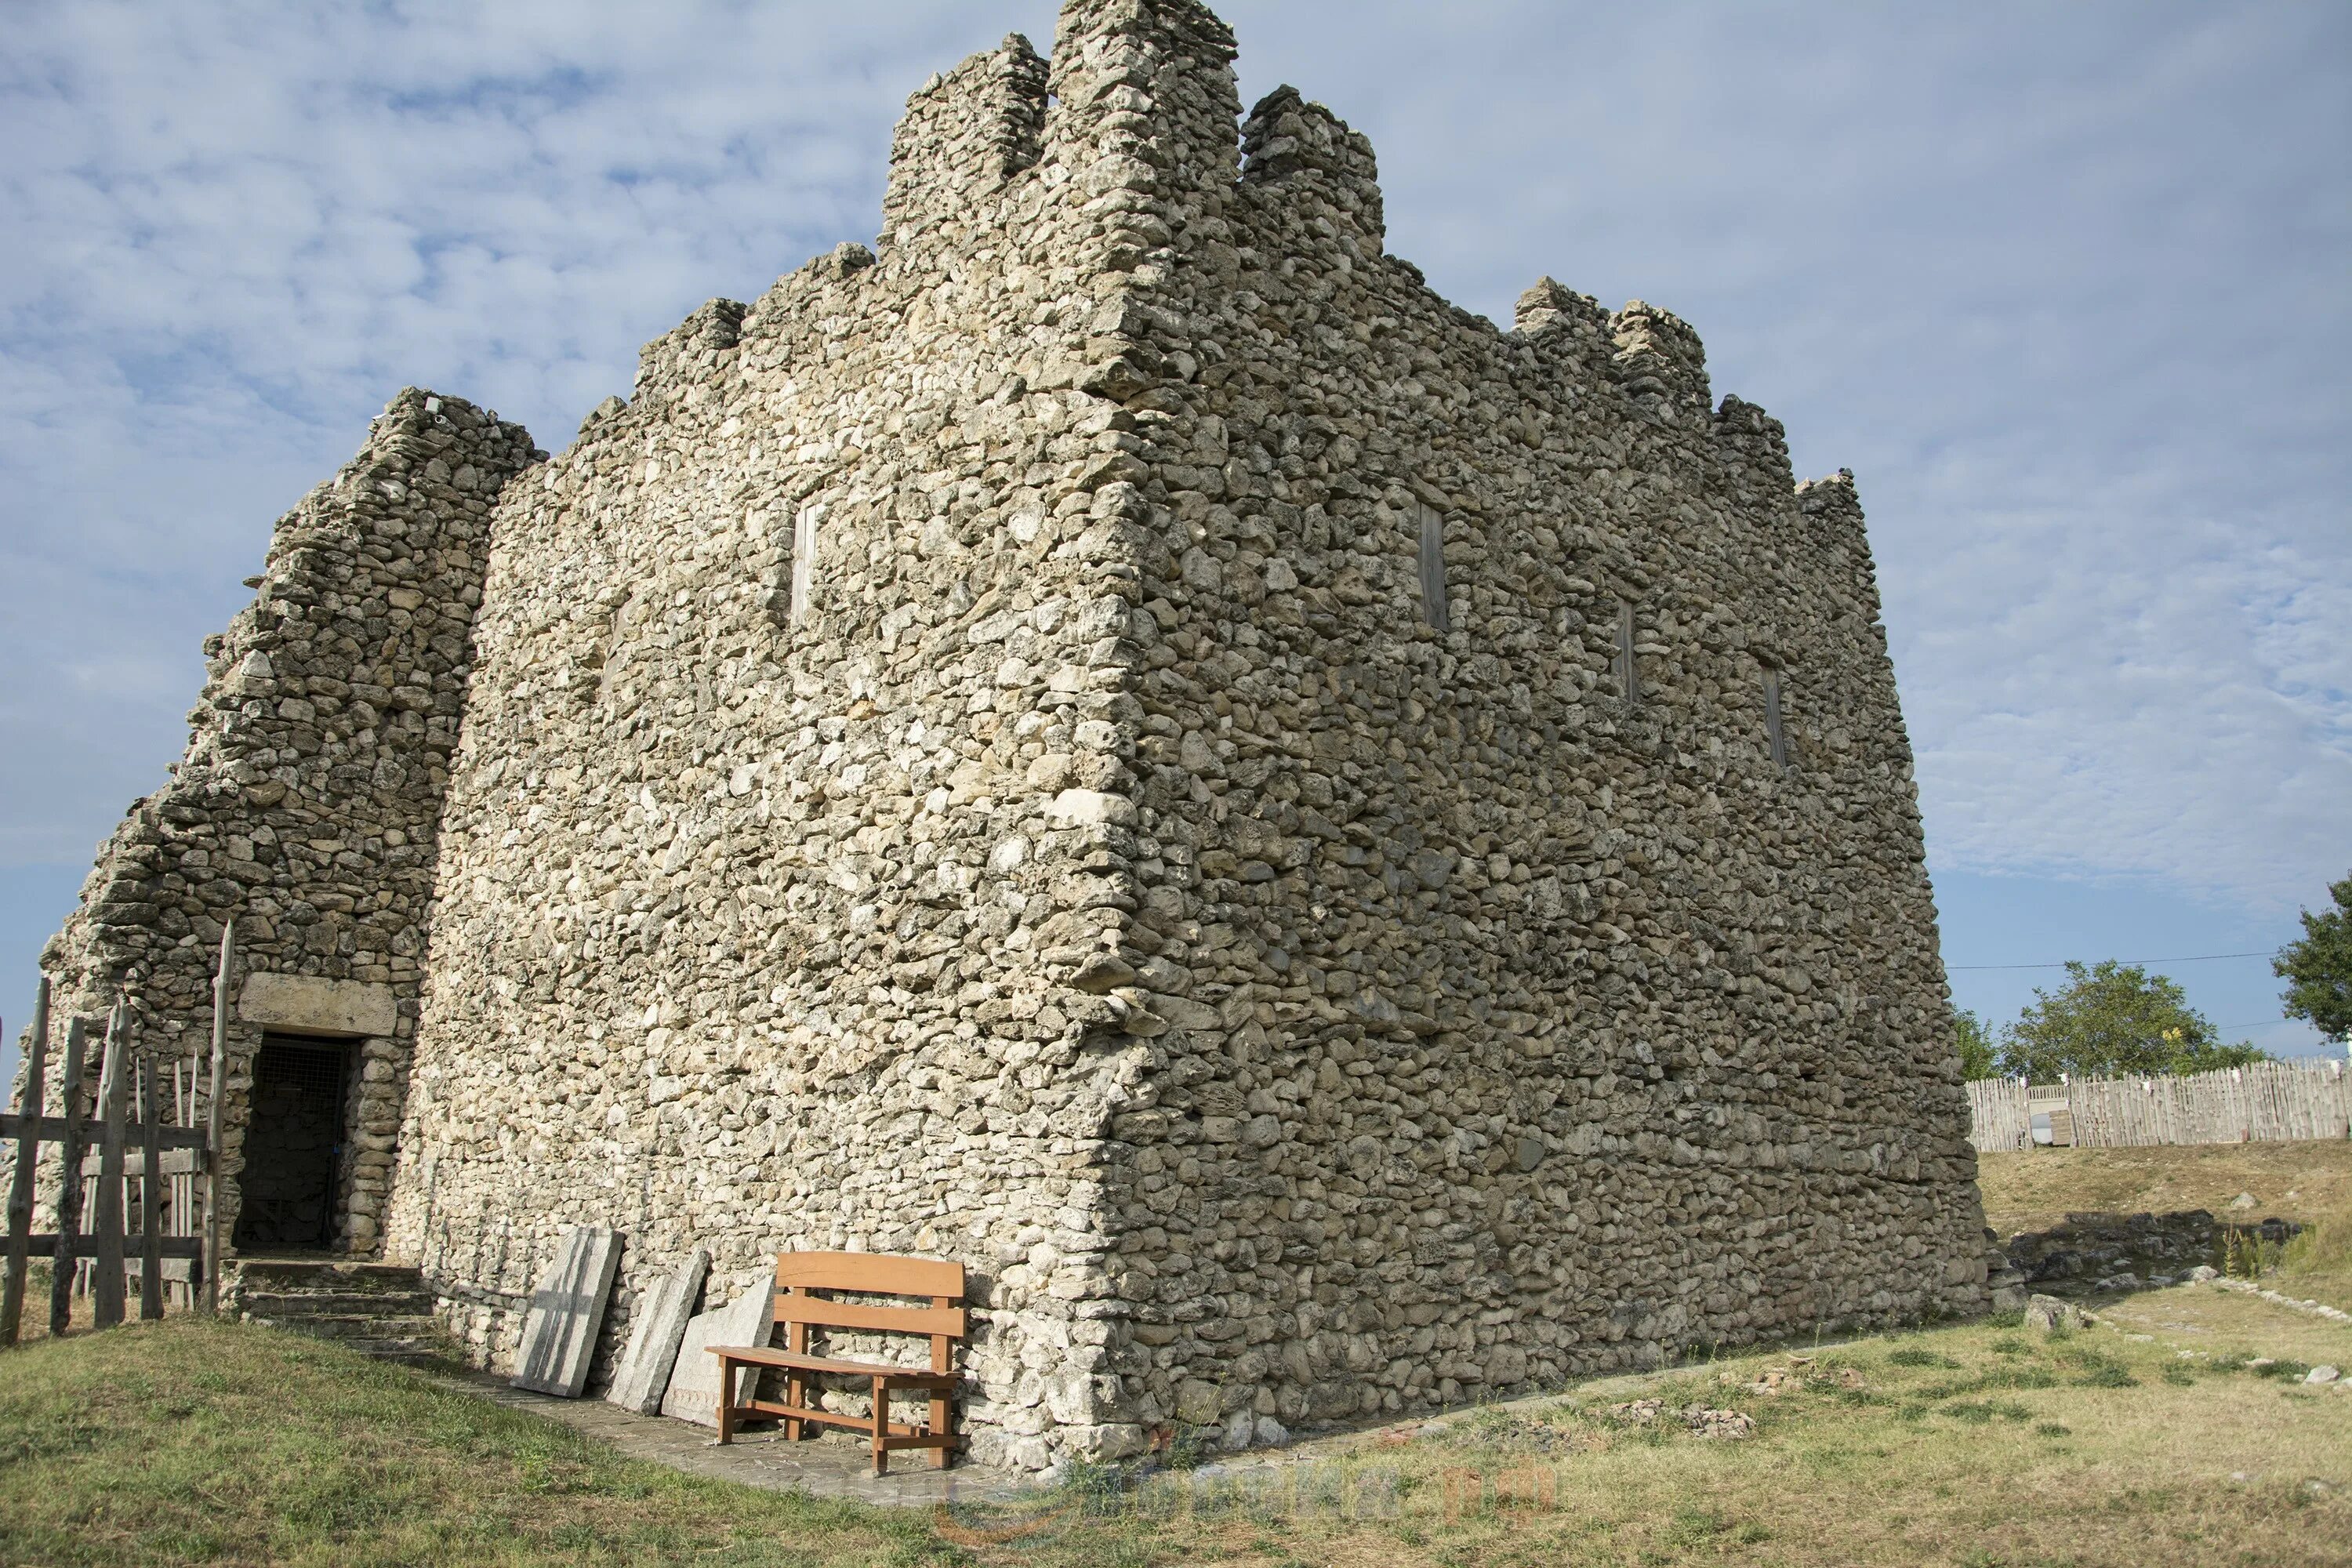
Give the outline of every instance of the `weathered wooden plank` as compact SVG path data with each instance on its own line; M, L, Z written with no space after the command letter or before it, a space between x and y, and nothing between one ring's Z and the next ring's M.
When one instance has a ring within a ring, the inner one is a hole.
M101 1166L92 1226L94 1236L92 1291L94 1325L100 1330L121 1324L125 1308L123 1186L130 1063L130 1010L127 1001L118 1001L111 1013L103 1052L100 1080Z
M153 1061L142 1061L140 1071L142 1175L140 1231L142 1240L141 1262L141 1320L158 1321L163 1316L162 1254L163 1169L160 1139L158 1083Z
M165 1259L192 1259L201 1257L201 1238L164 1236L158 1238L159 1255ZM54 1233L34 1233L26 1237L28 1256L35 1258L54 1258L59 1238ZM66 1238L72 1244L68 1251L87 1257L97 1237L86 1233ZM141 1239L137 1233L115 1237L117 1244L126 1253L141 1246Z
M66 1136L67 1118L63 1116L29 1117L14 1112L0 1113L0 1140L25 1136L29 1132L43 1142L58 1143ZM178 1127L166 1123L157 1129L158 1146L167 1152L200 1154L206 1143L203 1131ZM142 1123L126 1121L126 1138L134 1141L144 1138L144 1128Z
M221 1229L219 1218L221 1142L223 1131L222 1099L224 1088L229 994L235 958L235 919L225 921L215 982L205 1147L209 1152L205 1203L204 1308L207 1313L217 1312Z
M53 1253L49 1331L53 1337L62 1336L69 1327L75 1236L80 1222L82 1184L79 1173L87 1130L82 1103L86 1047L86 1024L79 1016L68 1020L62 1090L65 1114L58 1138L61 1147L58 1225L63 1242Z
M24 1238L29 1236L37 1175L38 1137L19 1131L12 1183L6 1213L7 1246L4 1277L0 1277L0 1345L13 1345L18 1342L28 1256ZM45 974L38 981L30 1048L26 1061L23 1108L37 1121L42 1110L50 1006L50 982Z
M194 1147L173 1147L165 1142L160 1156L163 1173L167 1176L191 1176L205 1171L205 1163L202 1149ZM85 1176L95 1177L100 1173L100 1154L94 1150L84 1154L82 1170ZM142 1127L135 1123L127 1127L125 1135L135 1142L142 1136ZM173 1130L167 1125L159 1131L167 1137Z

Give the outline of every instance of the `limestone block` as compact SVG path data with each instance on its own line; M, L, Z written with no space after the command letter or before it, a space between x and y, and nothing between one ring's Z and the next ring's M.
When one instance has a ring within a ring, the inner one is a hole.
M677 1268L653 1282L639 1303L630 1339L615 1372L607 1401L636 1414L657 1415L710 1261L708 1250L698 1248Z
M659 1414L715 1427L719 1389L718 1362L709 1352L713 1346L766 1346L772 1330L773 1295L771 1288L762 1284L748 1290L725 1308L701 1313L686 1324ZM739 1373L735 1401L749 1397L757 1374L748 1369Z
M311 1035L351 1037L389 1037L394 1032L397 1021L397 994L390 985L269 973L248 973L239 994L237 1011L240 1021L269 1029Z
M621 1241L618 1231L588 1226L572 1231L533 1294L525 1320L512 1382L518 1386L566 1398L577 1398L584 1389L597 1336L617 1266Z

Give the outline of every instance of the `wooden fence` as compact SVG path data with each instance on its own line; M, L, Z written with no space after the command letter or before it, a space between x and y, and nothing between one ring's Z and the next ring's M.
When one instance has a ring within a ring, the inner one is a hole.
M1967 1085L1972 1110L1971 1141L1981 1152L2032 1147L2031 1113L2046 1100L2055 1142L2091 1147L2112 1147L2344 1139L2352 1135L2352 1080L2340 1061L2313 1064L2265 1063L2188 1076L2073 1080L2060 1089L2032 1090L2014 1080L1983 1080Z
M1966 1086L1972 1113L1971 1142L1980 1153L2022 1150L2032 1146L2028 1085L2017 1079L1993 1079L1968 1082Z
M196 1126L198 1062L172 1064L171 1123L163 1120L162 1062L137 1053L129 1001L118 1001L106 1023L94 1110L85 1089L88 1022L77 1016L65 1027L60 1115L46 1115L51 995L46 976L40 984L20 1103L0 1118L0 1142L14 1140L14 1167L6 1210L5 1270L0 1273L0 1346L18 1342L31 1257L51 1259L49 1324L52 1336L67 1331L75 1293L92 1299L94 1326L107 1329L123 1321L129 1269L137 1267L141 1318L161 1319L168 1291L176 1289L190 1304L217 1307L217 1176L211 1152L218 1144L233 931L226 931L215 985L215 1015L205 1127ZM36 1235L31 1228L45 1144L58 1145L57 1231Z
M2346 1079L2341 1061L2315 1067L2267 1063L2178 1078L2094 1079L2068 1082L2066 1089L2074 1142L2081 1146L2107 1147L2332 1139L2344 1140L2352 1130L2352 1082Z

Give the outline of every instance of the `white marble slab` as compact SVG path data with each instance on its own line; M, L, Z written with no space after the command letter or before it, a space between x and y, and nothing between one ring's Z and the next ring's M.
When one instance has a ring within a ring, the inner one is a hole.
M636 1304L630 1337L606 1396L609 1402L638 1415L657 1414L710 1263L709 1251L698 1248L682 1265L654 1280Z
M661 1415L716 1427L719 1380L717 1358L709 1353L709 1346L768 1346L773 1328L773 1284L764 1282L752 1288L724 1309L698 1315L687 1326L660 1411ZM739 1371L735 1403L749 1397L758 1369Z
M617 1267L621 1240L618 1231L588 1226L568 1235L556 1260L539 1283L528 1310L512 1382L514 1385L565 1398L577 1398L584 1389L599 1329Z

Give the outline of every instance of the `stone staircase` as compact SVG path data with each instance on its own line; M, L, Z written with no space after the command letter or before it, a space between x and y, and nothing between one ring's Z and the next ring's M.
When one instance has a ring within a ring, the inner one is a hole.
M456 1359L455 1352L433 1313L433 1299L415 1268L367 1262L307 1259L247 1259L236 1262L233 1298L237 1316L246 1321L341 1342L377 1358L401 1362Z

